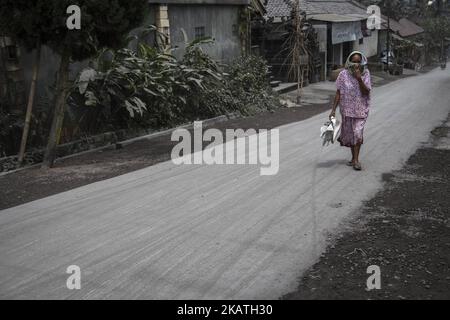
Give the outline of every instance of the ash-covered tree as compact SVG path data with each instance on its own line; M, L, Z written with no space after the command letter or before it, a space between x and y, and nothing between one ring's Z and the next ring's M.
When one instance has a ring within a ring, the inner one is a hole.
M126 37L131 30L141 25L148 8L148 0L2 0L0 4L0 26L5 33L9 34L28 47L35 47L40 43L48 46L61 57L57 76L52 124L44 157L44 166L49 167L53 165L56 155L56 147L59 142L60 135L63 123L66 102L69 86L69 69L71 61L81 61L93 56L101 49L106 47L113 48L119 48L124 46L126 42ZM81 10L81 28L70 30L65 23L71 14L66 12L70 5L77 5Z
M426 49L426 57L427 63L431 63L434 58L438 58L441 62L446 60L446 53L448 46L445 45L445 39L450 37L450 18L443 16L439 16L435 17L426 17L423 22L423 26L426 32L422 36L422 41L425 45Z

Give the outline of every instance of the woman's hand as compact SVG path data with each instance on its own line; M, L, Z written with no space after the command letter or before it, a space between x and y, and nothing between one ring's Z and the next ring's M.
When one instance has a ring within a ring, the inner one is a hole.
M355 78L359 80L362 79L361 71L359 67L355 69L354 74Z
M361 71L360 69L356 69L354 73L354 75L357 80L358 81L361 92L364 96L368 96L370 94L370 90L367 87L362 78Z
M334 117L335 118L336 117L336 113L335 110L332 110L329 116L330 121L332 117L333 118Z

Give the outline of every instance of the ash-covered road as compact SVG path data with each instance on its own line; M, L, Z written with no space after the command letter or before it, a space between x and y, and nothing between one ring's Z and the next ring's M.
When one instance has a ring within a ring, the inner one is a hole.
M427 74L405 79L374 89L372 99L372 111L366 128L361 160L365 170L357 173L345 165L349 150L335 146L321 148L318 130L327 117L325 113L304 121L280 127L280 170L276 176L260 176L259 166L238 165L224 166L179 166L166 162L121 176L89 185L16 207L0 211L0 297L9 299L68 298L229 299L275 299L297 288L297 278L316 261L325 248L328 236L336 232L340 222L347 218L381 187L381 173L398 169L428 136L429 131L441 123L450 110L450 72L437 69ZM81 267L81 290L68 290L66 269L70 264Z

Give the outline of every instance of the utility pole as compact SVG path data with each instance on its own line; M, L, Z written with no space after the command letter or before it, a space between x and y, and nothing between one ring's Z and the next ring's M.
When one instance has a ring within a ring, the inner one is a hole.
M390 16L391 12L390 1L387 1L387 8L386 6L387 12L387 17L388 21L387 30L387 40L386 47L387 51L386 55L387 67L387 71L389 74L389 70L390 52Z

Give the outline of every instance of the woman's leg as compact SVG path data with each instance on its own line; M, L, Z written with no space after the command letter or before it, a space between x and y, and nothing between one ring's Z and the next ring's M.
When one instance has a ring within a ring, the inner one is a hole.
M353 146L351 147L352 159L351 161L354 165L355 161L355 146Z
M361 143L356 144L352 150L354 150L353 153L354 151L353 157L353 161L355 164L359 164L359 156L361 147Z
M350 147L352 155L352 161L351 159L352 164L359 164L359 155L361 146L363 142L363 133L364 125L366 121L365 119L359 119L342 116L342 120L341 133L340 137L338 140L342 146Z
M360 165L359 158L361 147L363 143L363 138L364 126L366 122L366 119L354 119L354 144L355 142L354 149L354 164Z

